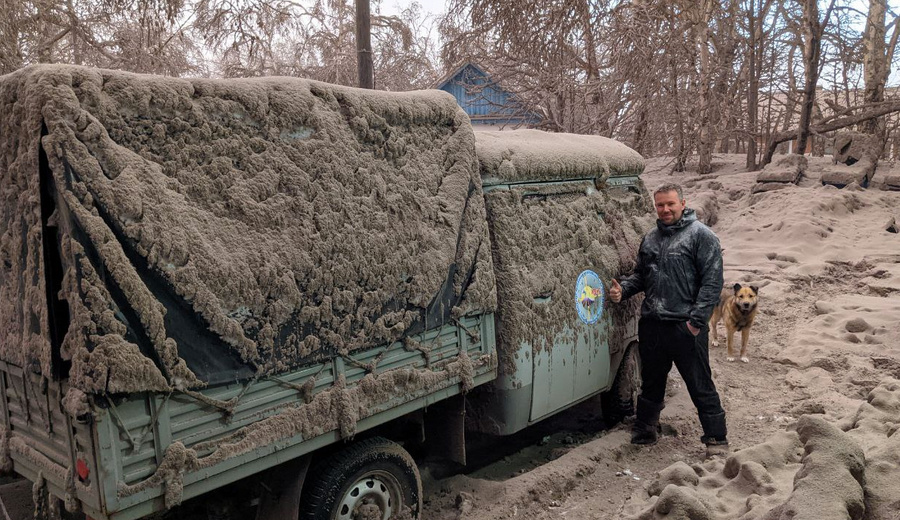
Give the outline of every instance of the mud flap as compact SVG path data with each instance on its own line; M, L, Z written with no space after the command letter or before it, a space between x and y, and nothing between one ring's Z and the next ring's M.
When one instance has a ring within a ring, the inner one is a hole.
M426 442L436 450L433 454L464 466L466 462L465 429L465 399L463 395L459 395L435 404L428 408L426 412Z
M303 485L311 460L311 456L305 456L286 463L272 469L266 476L262 484L263 491L260 499L260 503L255 520L273 520L296 519L299 515L300 498Z

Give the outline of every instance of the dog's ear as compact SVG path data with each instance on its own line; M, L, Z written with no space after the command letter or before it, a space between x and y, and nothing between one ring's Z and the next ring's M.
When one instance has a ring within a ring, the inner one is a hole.
M734 293L737 294L738 292L742 287L743 286L739 283L735 283L733 287Z
M759 291L759 287L754 285L751 285L750 288L754 293L758 295Z

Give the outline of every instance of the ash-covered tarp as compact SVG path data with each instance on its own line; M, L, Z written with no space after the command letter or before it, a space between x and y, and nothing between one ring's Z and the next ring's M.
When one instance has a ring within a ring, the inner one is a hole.
M573 296L580 272L592 269L606 285L614 277L633 271L642 237L654 223L651 200L641 180L637 178L632 189L595 187L609 176L638 176L644 169L643 158L627 146L603 137L530 131L476 132L477 150L485 185L507 181L511 189L485 189L498 289L498 334L499 368L502 374L515 371L515 355L523 343L530 344L535 353L543 348L552 348L558 333L585 327L578 317ZM626 333L626 323L638 314L641 298L608 306L609 344L618 347ZM502 162L514 162L505 172Z
M31 66L0 79L0 359L53 377L69 376L74 387L92 393L179 389L282 371L320 359L388 343L466 314L493 310L496 298L474 138L468 119L451 96L440 92L384 93L287 78L233 80L175 79L69 66Z
M476 147L485 184L504 182L548 181L588 178L602 181L611 176L636 176L643 172L644 166L643 158L637 152L625 145L614 140L599 136L562 133L551 133L535 130L513 130L509 131L491 131L477 132Z

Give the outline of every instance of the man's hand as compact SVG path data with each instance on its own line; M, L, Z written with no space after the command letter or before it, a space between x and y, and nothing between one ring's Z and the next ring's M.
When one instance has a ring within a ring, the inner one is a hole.
M620 303L622 296L622 289L620 285L616 279L612 279L609 291L609 296L611 300L615 303Z
M688 329L691 333L692 335L696 337L700 333L700 329L699 329L695 327L688 321L686 324Z

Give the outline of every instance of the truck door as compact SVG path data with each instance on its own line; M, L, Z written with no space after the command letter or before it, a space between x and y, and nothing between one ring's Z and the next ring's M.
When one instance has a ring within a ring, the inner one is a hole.
M593 180L580 179L572 181L508 184L485 187L493 244L499 303L499 341L514 353L508 357L532 356L532 395L529 421L533 422L610 387L609 313L605 311L606 281L617 264L618 258L612 235L602 216L607 199L595 189Z

